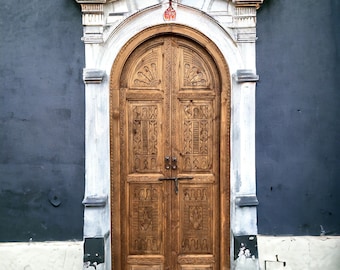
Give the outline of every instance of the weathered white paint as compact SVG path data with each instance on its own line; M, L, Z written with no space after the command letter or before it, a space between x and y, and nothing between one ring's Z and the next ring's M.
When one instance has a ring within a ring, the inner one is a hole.
M281 269L286 270L336 270L340 269L340 236L322 236L318 237L308 236L302 236L296 237L292 236L280 237L259 235L258 238L259 265L261 270L277 270ZM75 242L71 241L65 242L44 242L22 243L0 243L0 269L13 270L75 270L86 269L90 270L95 268L83 265L83 242L79 241ZM238 262L238 269L247 270L245 269L254 270L253 266L255 262L251 259L241 258ZM103 265L99 265L96 269L102 269ZM267 261L267 268L265 268L265 261ZM282 265L285 261L285 266Z
M340 236L301 236L297 237L293 236L287 237L258 236L258 247L260 267L261 270L272 270L276 269L293 270L339 270L340 268ZM267 264L267 268L265 269L265 261L271 261ZM278 263L276 257L280 261ZM283 266L283 262L285 262L285 266Z
M44 242L22 243L0 243L0 269L7 270L78 270L83 269L83 242L77 241L71 241L67 242Z
M111 265L110 250L110 202L115 200L115 194L110 194L110 162L109 131L110 127L109 102L109 87L111 68L117 56L125 44L140 32L153 26L173 23L192 28L206 36L220 49L222 56L229 67L231 86L231 162L230 167L231 203L230 212L231 228L231 240L236 235L257 235L256 207L239 207L234 203L237 196L256 195L255 151L255 81L241 82L236 80L234 75L239 70L247 69L256 75L255 51L256 29L256 6L242 2L244 6L237 6L238 1L214 0L210 1L182 0L181 4L173 3L177 13L176 20L171 22L164 21L163 13L168 6L168 1L159 1L155 0L145 1L122 0L110 1L88 0L75 0L82 4L85 48L85 68L84 76L94 70L104 74L103 78L91 83L92 78L85 79L85 101L86 105L85 138L86 159L85 198L94 197L109 197L109 202L103 207L86 207L84 217L84 237L105 237L106 242L106 264L99 269L110 269ZM259 3L263 1L249 1L249 3ZM234 269L240 269L235 262ZM233 247L229 252L233 255Z

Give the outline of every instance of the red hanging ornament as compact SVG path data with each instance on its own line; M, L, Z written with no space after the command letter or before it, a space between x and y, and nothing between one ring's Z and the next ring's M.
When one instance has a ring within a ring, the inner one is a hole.
M174 8L172 6L172 1L170 0L169 2L169 6L165 11L163 17L165 21L174 21L176 18L176 12Z

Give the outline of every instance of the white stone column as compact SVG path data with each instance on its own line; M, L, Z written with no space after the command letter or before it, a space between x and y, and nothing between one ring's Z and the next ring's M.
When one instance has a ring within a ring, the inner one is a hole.
M234 6L233 22L231 26L242 58L243 66L233 74L232 87L232 96L233 100L232 113L233 117L232 134L234 143L232 146L232 172L236 180L231 183L231 222L232 238L233 242L232 247L233 251L231 255L232 269L259 269L258 259L257 242L256 236L257 234L257 209L258 201L256 195L256 164L255 141L255 115L256 111L255 104L256 83L258 79L256 72L256 53L255 49L256 35L256 10L264 0L244 1L246 0L233 0Z

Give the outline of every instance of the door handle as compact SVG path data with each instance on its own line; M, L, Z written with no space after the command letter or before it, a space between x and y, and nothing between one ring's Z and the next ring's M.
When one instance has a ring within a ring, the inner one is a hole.
M178 194L178 181L181 180L191 180L194 178L189 176L185 176L183 177L168 177L160 178L157 180L162 181L174 181L175 183L175 193Z

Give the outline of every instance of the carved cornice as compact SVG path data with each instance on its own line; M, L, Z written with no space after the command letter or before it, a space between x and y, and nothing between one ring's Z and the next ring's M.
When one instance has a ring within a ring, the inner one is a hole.
M126 0L74 0L81 6L82 14L82 22L84 29L84 34L82 38L84 43L93 44L102 44L119 23L128 18L130 14L135 14L137 8L141 8L145 10L150 7L144 2L140 1L138 5L131 6L127 5L126 8L120 9L115 8L115 4L117 7L124 6L128 1ZM223 8L217 12L215 11L209 11L207 6L205 10L201 9L219 22L219 24L233 36L234 41L241 43L251 43L256 42L256 10L265 0L227 0L224 4ZM178 4L177 8L192 7L198 9L200 8L195 4L188 6ZM163 5L160 4L153 6L159 8ZM218 0L213 0L209 2L217 1Z
M245 69L239 69L241 70L237 70L237 72L232 76L235 78L236 82L240 83L247 82L257 82L259 80L259 76L251 70Z
M235 197L235 204L240 207L254 207L259 205L259 202L257 198L256 194L249 194L245 195L239 195Z
M232 0L232 1L235 5L237 7L256 7L258 9L260 6L264 1L265 0Z
M82 4L102 4L106 3L106 0L76 0L77 3Z
M104 16L104 5L106 2L106 0L76 0L77 3L81 5L82 15L82 23L84 27L84 35L82 39L85 43L99 43L103 42L103 38Z
M85 197L82 203L85 207L102 207L106 206L108 200L108 196L99 196L95 195L93 196L89 196Z
M103 19L104 13L104 9L103 4L99 3L88 3L86 4L82 3L81 6L82 11L83 15L83 25L102 26L104 22L104 17Z
M257 11L256 13L257 6L253 3L256 1L245 1L243 0L241 5L239 0L235 5L233 11L233 23L229 27L233 28L235 39L238 43L251 43L256 42L257 37L256 36L256 21ZM259 1L262 3L264 0ZM232 0L235 1L237 0Z
M95 69L83 69L83 81L87 84L99 84L103 81L105 74L105 73L103 70Z

